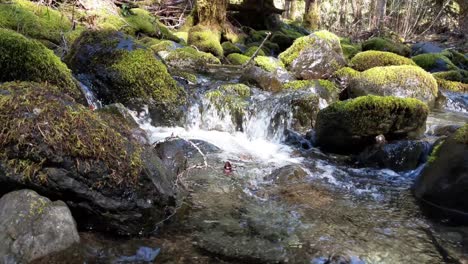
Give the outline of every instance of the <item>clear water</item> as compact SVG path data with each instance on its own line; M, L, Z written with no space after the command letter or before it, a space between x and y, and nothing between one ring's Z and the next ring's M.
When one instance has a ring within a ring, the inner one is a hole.
M151 237L142 239L121 240L87 232L81 233L82 243L71 250L42 260L37 263L104 263L390 263L468 263L468 251L465 241L468 237L465 228L445 226L426 219L410 192L411 184L422 168L399 173L387 169L355 168L344 162L345 157L323 154L318 149L300 150L284 144L284 130L290 128L292 116L287 94L274 95L256 90L242 121L243 132L237 131L229 112L218 113L201 94L187 113L188 121L185 127L152 127L145 113L132 113L153 142L161 142L170 137L178 137L185 140L203 140L220 148L221 152L203 154L206 162L182 175L183 188L181 192L183 201L176 215L161 225L158 233ZM468 119L466 112L434 112L428 120L428 133L438 124L464 124ZM301 168L306 174L285 182L277 181L268 177L273 171L289 164ZM228 175L223 172L223 163L228 160L234 165L235 171ZM201 161L194 158L193 163Z

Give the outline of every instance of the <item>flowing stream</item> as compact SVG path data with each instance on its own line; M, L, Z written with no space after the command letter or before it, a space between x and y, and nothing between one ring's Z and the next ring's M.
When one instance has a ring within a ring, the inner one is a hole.
M218 110L201 92L195 95L187 114L187 123L182 127L153 127L145 111L132 114L153 143L174 140L191 141L199 147L188 158L189 170L179 178L183 201L176 214L164 224L154 236L140 239L122 240L87 232L81 233L82 243L68 252L46 259L43 263L92 263L350 263L466 263L468 230L448 226L427 220L410 191L411 185L425 164L409 171L397 172L389 169L359 168L351 164L348 157L326 154L313 147L313 140L290 131L292 122L290 93L271 94L252 88L253 93L249 100L241 121L233 122L235 115L225 108ZM467 123L466 98L451 97L447 108L459 112L432 113L427 122L427 135L438 125ZM213 88L226 81L204 79L194 87L201 91ZM222 170L226 160L232 163L235 171L227 174ZM322 102L320 108L326 107L326 102Z

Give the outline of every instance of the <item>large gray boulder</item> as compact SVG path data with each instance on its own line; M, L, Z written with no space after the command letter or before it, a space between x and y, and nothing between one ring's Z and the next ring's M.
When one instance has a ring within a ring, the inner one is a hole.
M319 31L311 34L311 35L299 38L295 41L291 47L279 55L280 59L284 64L293 74L297 79L328 79L337 70L345 65L346 63L340 44L339 38L335 35L327 31Z
M64 250L80 240L75 222L69 209L64 202L60 201L53 202L31 190L21 190L6 194L0 200L0 263L26 263L54 252Z

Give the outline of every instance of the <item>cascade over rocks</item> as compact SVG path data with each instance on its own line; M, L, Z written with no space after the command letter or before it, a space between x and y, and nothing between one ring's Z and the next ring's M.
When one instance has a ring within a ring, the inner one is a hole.
M335 103L322 110L318 114L316 123L317 133L317 144L324 150L337 153L348 153L361 151L364 147L372 145L376 143L375 137L379 135L384 135L387 140L398 138L416 138L424 133L426 119L429 111L428 107L420 101L415 99L405 99L393 97L365 96L358 98Z
M98 114L75 102L72 98L61 93L57 87L44 84L24 83L5 83L0 86L2 97L0 104L0 194L21 188L30 188L47 197L63 200L70 208L80 226L125 235L145 234L154 231L154 224L165 218L175 205L175 193L172 182L161 161L151 147L140 145L134 138L131 126L125 119L111 111L102 111Z
M40 196L36 192L29 190L21 190L6 194L0 200L0 254L2 263L26 263L49 254L63 250L80 241L75 222L66 204L61 201L51 202L48 198Z
M145 49L132 38L122 33L113 31L90 31L82 34L73 45L70 53L66 59L67 63L74 72L87 79L92 90L103 103L122 103L126 106L132 99L141 99L149 107L150 111L159 113L159 117L153 121L161 125L169 125L177 123L183 116L182 110L186 101L186 93L169 74L165 65L157 59L151 50Z

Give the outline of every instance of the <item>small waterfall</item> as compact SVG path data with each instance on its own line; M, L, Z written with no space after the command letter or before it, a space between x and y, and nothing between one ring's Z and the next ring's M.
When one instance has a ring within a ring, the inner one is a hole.
M101 108L102 108L102 102L96 98L96 97L92 91L90 90L88 86L87 86L83 83L79 81L78 82L80 87L85 97L90 108L90 109L95 110Z
M444 91L443 93L447 100L445 106L446 109L452 111L464 113L468 113L468 95L465 93L459 93L447 91Z

